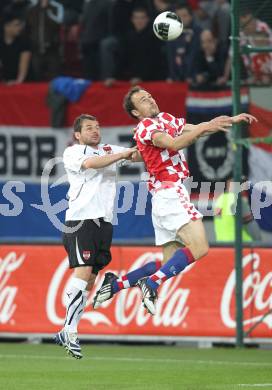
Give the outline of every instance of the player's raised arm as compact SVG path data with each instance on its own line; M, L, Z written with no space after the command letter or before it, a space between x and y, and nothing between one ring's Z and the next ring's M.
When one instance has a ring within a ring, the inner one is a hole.
M229 126L232 124L243 122L250 124L254 122L258 122L257 118L250 114L244 113L242 113L235 116L230 117L225 115L219 116L215 118L210 121L216 124L222 122L224 127L225 126ZM198 125L186 124L183 132L189 132L195 129ZM207 130L201 134L201 136L205 136L209 134L211 134L218 131L218 129L213 129L211 130L207 128ZM205 126L209 124L209 122L202 122L201 124Z
M227 131L230 126L234 123L233 118L233 117L222 115L224 116L220 116L213 119L208 122L201 122L201 123L197 125L189 124L187 123L184 127L183 133L190 132L194 130L199 126L203 127L205 129L200 136L201 137L214 133L218 131Z
M121 160L124 159L130 160L132 157L133 153L135 153L137 147L133 147L122 152L109 155L93 157L91 157L83 161L82 166L83 169L87 169L91 168L96 169L103 168Z
M235 116L231 117L233 123L236 123L245 122L250 124L254 122L258 122L257 118L250 114L246 113L242 113Z
M154 132L152 139L153 145L157 147L170 149L176 151L188 147L200 137L210 132L227 131L231 125L231 119L220 119L214 120L207 122L200 123L199 125L185 125L185 131L180 135L174 138L167 134L162 132Z
M201 135L201 131L199 129L195 129L195 130L185 133L175 138L172 137L166 133L162 132L155 132L152 138L153 145L159 148L166 149L174 150L176 151L184 148L189 146L190 145Z

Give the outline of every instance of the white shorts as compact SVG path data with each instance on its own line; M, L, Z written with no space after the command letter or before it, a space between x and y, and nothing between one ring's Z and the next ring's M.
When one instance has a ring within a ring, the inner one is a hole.
M173 241L177 241L177 232L179 229L190 221L199 219L203 217L201 214L190 201L189 195L184 185L180 185L179 187L175 187L158 190L152 197L152 219L155 232L155 241L156 245L161 245Z

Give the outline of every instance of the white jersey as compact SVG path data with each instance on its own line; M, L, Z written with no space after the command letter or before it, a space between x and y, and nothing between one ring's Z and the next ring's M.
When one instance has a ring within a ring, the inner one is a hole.
M90 157L101 156L118 153L126 150L126 148L113 145L103 144L99 144L97 149L86 145L80 145L76 144L65 149L63 156L64 167L67 173L70 186L68 193L69 201L69 207L66 212L66 221L103 218L107 222L112 222L113 214L114 201L116 193L116 169L117 163L114 163L104 168L96 169L82 169L82 163Z

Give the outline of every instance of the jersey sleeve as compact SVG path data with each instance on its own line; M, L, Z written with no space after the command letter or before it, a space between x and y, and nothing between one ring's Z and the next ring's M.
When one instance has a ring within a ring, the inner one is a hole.
M129 149L129 148L117 145L110 145L111 149L114 154L124 152L124 151ZM131 162L124 159L120 160L115 163L118 167L126 165L129 165Z
M161 112L159 115L160 119L164 122L169 124L175 128L176 130L176 135L180 135L184 129L186 122L185 118L177 118L171 114L165 112Z
M66 170L70 170L74 172L78 173L81 171L83 162L88 159L88 156L84 153L84 149L79 149L71 147L68 147L64 152L63 156L63 160L64 166Z
M134 139L139 142L146 145L152 143L152 139L153 135L157 132L163 132L163 130L159 123L158 123L154 120L150 118L148 118L140 122L136 129L135 136L134 134Z
M110 145L114 154L124 152L124 151L130 149L127 147L125 147L117 145Z

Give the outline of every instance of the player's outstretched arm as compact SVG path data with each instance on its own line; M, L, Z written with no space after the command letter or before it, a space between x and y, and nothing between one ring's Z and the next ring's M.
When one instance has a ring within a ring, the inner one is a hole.
M152 141L154 146L160 148L164 149L168 149L177 151L184 148L189 146L190 145L200 136L201 136L201 129L199 128L193 130L189 132L186 132L179 136L174 138L167 134L163 132L157 132L153 134Z
M203 128L204 130L199 137L203 137L216 132L221 131L228 131L228 130L231 126L233 122L233 119L229 116L222 115L224 116L220 116L213 119L208 122L201 122L201 123L197 125L189 124L187 123L184 128L183 133L190 132L194 130L199 127Z
M199 136L201 137L206 136L213 133L224 129L220 128L217 128L218 123L221 126L225 127L229 127L233 124L243 122L250 124L254 122L258 122L257 118L250 114L244 113L240 114L232 117L224 115L216 117L209 122L203 122L198 125L186 124L184 128L183 133L194 131L196 127L200 125L205 127L206 126L207 127L205 131ZM210 123L216 124L214 128L209 125Z
M133 147L122 152L109 155L93 157L91 157L83 161L82 166L83 169L90 169L88 168L96 169L103 168L108 166L120 160L125 159L129 160L131 159L133 154L136 150L136 147Z
M232 124L243 122L250 124L254 122L258 122L257 118L250 114L245 113L241 113L241 114L234 116L230 117L230 116L223 115L215 118L210 121L216 123L221 120L226 121L230 121L231 125ZM202 136L207 136L205 135L211 134L217 131L218 130L210 131L211 130L204 132Z
M250 114L244 113L243 113L230 117L232 118L232 122L235 123L245 122L250 124L254 122L258 122L257 118Z
M194 142L200 137L210 132L225 131L226 133L229 129L232 123L230 118L220 118L212 121L200 123L199 125L186 125L185 130L182 134L174 138L167 134L159 131L154 133L152 139L153 145L160 148L164 148L177 151L184 148L190 146Z

